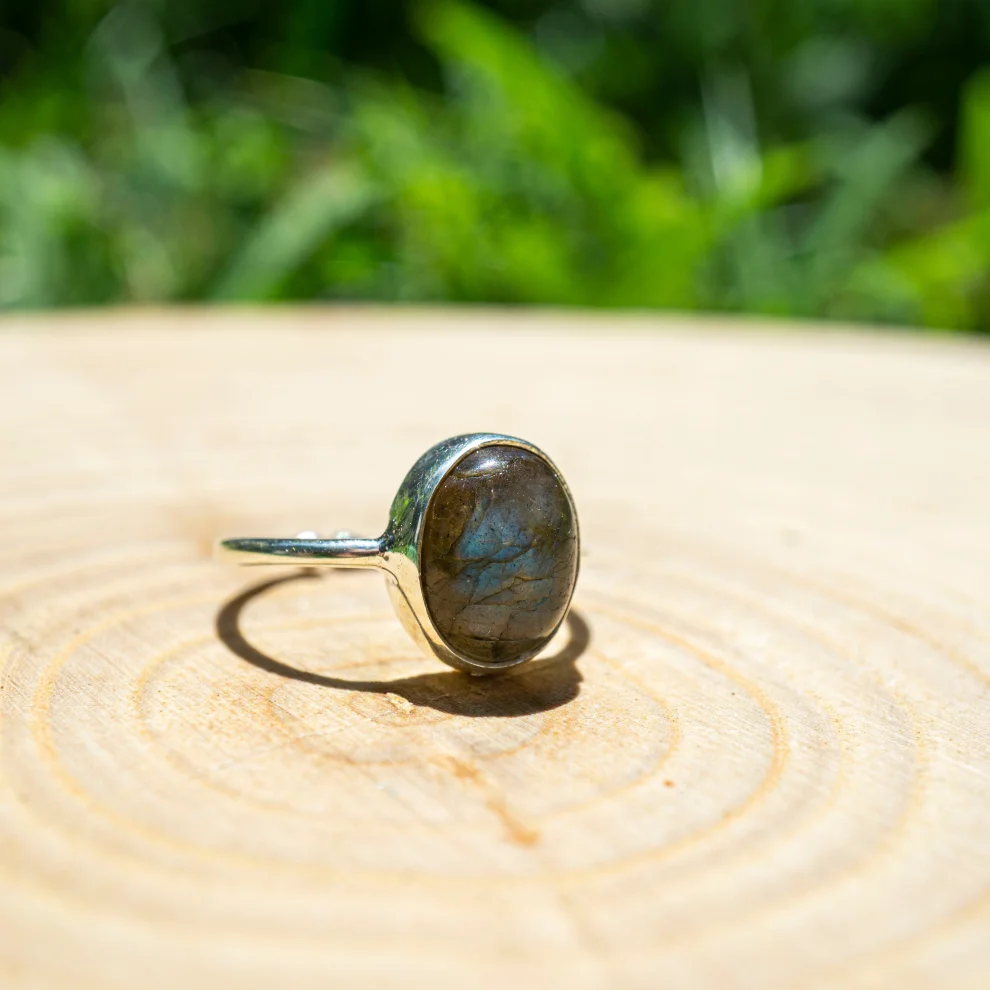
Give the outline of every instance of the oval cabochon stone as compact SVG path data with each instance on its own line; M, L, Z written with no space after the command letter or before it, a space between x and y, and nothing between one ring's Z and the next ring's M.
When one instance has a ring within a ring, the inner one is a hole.
M434 491L425 520L421 555L421 569L424 598L435 626L453 651L480 662L508 662L537 651L549 640L563 618L569 603L578 570L577 522L567 494L552 468L541 457L521 448L502 444L480 448L460 460Z

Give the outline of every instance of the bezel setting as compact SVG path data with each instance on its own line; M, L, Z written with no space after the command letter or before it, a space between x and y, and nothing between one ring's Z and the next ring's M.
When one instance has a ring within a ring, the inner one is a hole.
M578 551L577 565L567 604L557 625L547 638L548 643L566 616L576 585L580 563L580 537L577 514L572 494L559 470L547 455L533 444L512 436L488 433L476 433L453 437L434 446L422 455L406 476L393 500L387 529L380 541L382 561L393 606L404 627L423 649L452 667L474 674L491 674L517 666L535 657L547 644L512 659L495 662L485 662L464 656L451 647L437 628L427 606L423 588L421 562L425 523L432 498L443 482L460 461L475 451L488 446L511 446L530 452L547 464L565 493L571 508Z

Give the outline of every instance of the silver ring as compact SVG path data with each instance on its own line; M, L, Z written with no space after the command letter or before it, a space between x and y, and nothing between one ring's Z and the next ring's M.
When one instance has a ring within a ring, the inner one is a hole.
M307 532L294 539L264 538L223 539L217 543L217 558L248 565L275 564L341 567L376 567L384 570L392 602L402 623L421 648L451 666L478 675L513 667L535 657L554 635L568 612L579 570L579 533L577 515L570 489L550 458L533 444L501 434L479 433L459 436L438 443L421 456L404 479L392 503L387 528L379 539L336 538L322 540Z

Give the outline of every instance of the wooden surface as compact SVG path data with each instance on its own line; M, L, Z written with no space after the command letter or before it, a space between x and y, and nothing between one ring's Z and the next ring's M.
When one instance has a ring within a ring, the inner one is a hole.
M528 987L801 990L828 988L987 988L990 978L990 350L968 343L565 316L317 311L9 318L0 325L0 982L4 988ZM568 477L580 510L585 548L573 619L549 651L557 660L498 682L465 678L418 654L392 615L380 574L339 571L319 580L263 569L226 571L208 557L215 535L288 535L305 528L378 534L402 474L432 441L473 429L518 433L544 447Z

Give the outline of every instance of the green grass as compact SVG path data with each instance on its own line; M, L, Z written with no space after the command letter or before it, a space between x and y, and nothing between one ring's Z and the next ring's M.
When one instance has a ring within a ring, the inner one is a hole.
M930 112L907 105L880 116L838 112L772 140L755 73L730 64L705 68L695 111L680 123L675 152L658 146L637 122L522 31L475 5L443 0L416 8L418 44L441 70L440 85L410 82L406 72L336 64L326 81L242 67L205 86L176 53L152 7L128 3L111 10L90 33L63 79L9 84L0 103L0 308L72 306L129 301L344 299L692 309L903 323L972 331L990 331L990 75L976 72L963 89L952 165L934 170L924 156L939 132ZM856 67L834 55L806 85L841 87Z

